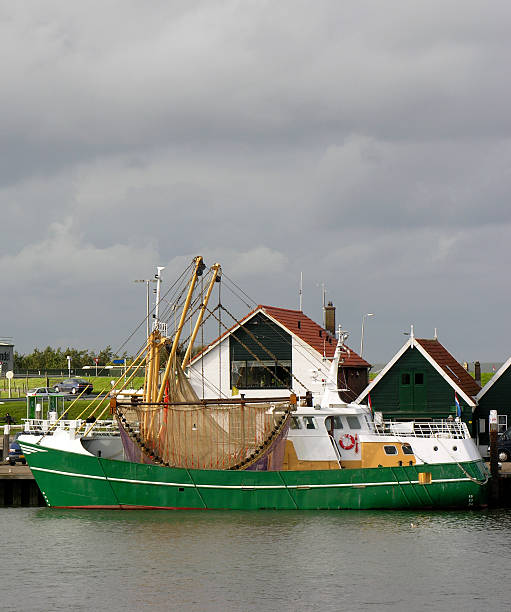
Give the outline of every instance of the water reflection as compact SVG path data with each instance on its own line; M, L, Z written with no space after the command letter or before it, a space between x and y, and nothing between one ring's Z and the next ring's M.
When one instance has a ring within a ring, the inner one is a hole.
M0 509L1 524L9 526L4 535L4 558L12 560L4 569L3 579L15 583L23 575L24 591L8 593L5 609L50 610L107 608L111 610L151 609L206 610L371 610L391 607L396 610L464 608L465 612L491 603L492 610L508 610L508 597L492 562L498 558L501 572L511 568L507 542L511 534L509 510L464 512L352 511L327 512L115 511L54 510L44 509Z

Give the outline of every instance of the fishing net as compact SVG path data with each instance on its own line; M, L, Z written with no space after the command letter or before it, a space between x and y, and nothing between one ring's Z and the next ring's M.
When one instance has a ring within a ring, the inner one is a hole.
M200 401L179 365L175 361L163 405L118 405L118 414L122 440L129 460L148 463L154 462L176 467L204 469L232 469L277 470L281 468L289 423L289 407L288 403L250 402L227 402L208 403Z

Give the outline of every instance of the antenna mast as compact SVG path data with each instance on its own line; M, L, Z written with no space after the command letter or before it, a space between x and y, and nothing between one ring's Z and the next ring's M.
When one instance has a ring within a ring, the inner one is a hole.
M325 282L321 283L322 291L322 299L323 319L323 326L325 329L326 325L326 308L325 310L326 304L326 291Z
M155 323L154 328L158 328L159 318L159 310L160 298L161 276L161 271L165 269L165 267L157 266L157 274L154 276L157 282L156 293L155 316Z

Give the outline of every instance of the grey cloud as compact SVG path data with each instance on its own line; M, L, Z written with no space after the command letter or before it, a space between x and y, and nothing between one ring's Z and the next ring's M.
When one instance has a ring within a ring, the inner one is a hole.
M0 126L0 205L3 229L0 251L4 334L14 336L20 351L42 344L113 345L144 312L144 292L131 281L151 275L155 265L166 265L165 283L197 253L221 262L226 272L258 302L297 308L300 270L305 278L304 308L321 322L321 283L325 283L356 349L362 313L375 310L366 334L367 357L378 362L391 357L412 322L426 336L438 326L452 351L468 358L503 359L509 357L508 288L502 281L509 264L507 237L509 233L510 88L507 81L509 2L495 2L490 10L476 1L459 2L278 2L155 2L148 8L136 2L88 3L83 6L57 1L0 3L0 62L3 78ZM471 330L484 320L483 332L476 336Z

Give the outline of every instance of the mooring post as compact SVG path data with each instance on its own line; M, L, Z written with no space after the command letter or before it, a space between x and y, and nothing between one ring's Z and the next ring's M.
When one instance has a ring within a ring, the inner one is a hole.
M6 459L9 453L10 435L10 426L11 425L8 424L4 425L3 446L2 455L3 453L3 459Z
M493 506L498 505L499 495L499 477L498 454L498 419L496 410L490 410L489 424L490 448L490 472L491 476L490 497L490 501Z

